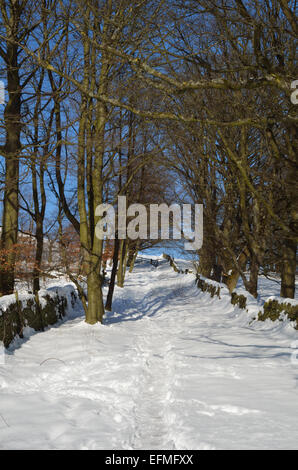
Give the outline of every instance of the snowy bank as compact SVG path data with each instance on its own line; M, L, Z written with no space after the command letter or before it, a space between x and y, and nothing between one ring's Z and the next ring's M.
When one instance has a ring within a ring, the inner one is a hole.
M44 289L40 290L37 296L26 293L16 293L12 295L4 296L0 298L0 345L2 342L6 348L18 337L22 338L24 334L24 330L30 328L36 331L42 331L47 327L54 324L72 310L78 300L76 289L71 285L52 287L48 289Z
M242 289L235 289L230 296L231 302L234 305L248 312L251 321L271 321L290 322L293 327L298 330L298 301L294 299L290 299L273 296L267 298L261 297L259 299L255 299L250 293L241 288ZM206 278L200 275L197 275L196 280L197 287L204 292L208 292L212 297L216 296L220 299L223 294L229 294L226 285Z
M212 298L215 296L219 298L228 297L232 305L236 306L247 313L247 322L250 324L255 321L268 322L269 324L273 322L279 321L285 326L289 324L298 331L298 299L281 298L280 296L274 295L269 296L262 290L261 295L256 299L242 286L238 287L230 294L226 284L217 282L198 274L196 276L196 285L201 291L209 293ZM167 261L176 273L183 274L187 274L193 272L188 269L184 270L180 268L172 257L166 254L161 257Z

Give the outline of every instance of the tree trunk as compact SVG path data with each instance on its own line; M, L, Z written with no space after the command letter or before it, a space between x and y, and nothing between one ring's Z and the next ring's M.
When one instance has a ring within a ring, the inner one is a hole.
M115 242L113 258L113 264L109 286L109 289L106 302L105 308L108 312L112 310L112 304L114 291L117 272L118 265L119 249L119 239L117 238L116 237Z
M233 268L229 274L225 275L225 277L223 280L226 284L228 288L230 293L232 293L236 287L240 276L240 274L239 270L235 267L236 268ZM238 261L238 265L241 270L245 270L246 264L249 257L249 252L247 248L247 246L240 254L237 261Z
M251 257L250 266L250 278L248 282L247 287L248 292L256 298L257 298L258 294L258 284L259 264L256 257L257 256L252 255Z
M136 248L135 246L134 250L131 260L129 264L129 273L132 273L139 250L139 239L137 242Z
M37 294L40 289L40 275L42 259L44 242L43 239L43 231L42 224L38 223L36 225L36 246L35 261L33 273L33 294Z
M297 242L290 240L285 240L282 250L281 278L281 297L290 298L294 299L295 295L295 284L296 264L296 260Z
M17 46L7 43L7 83L9 99L4 112L4 116L6 135L6 140L4 148L5 164L5 178L4 201L1 241L1 249L3 252L3 263L0 269L0 294L5 295L13 293L14 288L15 274L16 252L18 236L18 219L19 203L18 199L19 185L19 159L21 152L20 131L21 133L21 91L17 59L18 55Z
M297 126L293 125L288 128L289 143L289 161L285 176L286 190L288 195L289 211L289 220L290 234L287 234L283 242L282 251L281 291L281 296L288 298L295 298L295 283L296 265L297 245L298 223L298 203L297 180L297 174L298 154L297 150L298 134Z
M215 263L215 255L207 242L205 243L206 238L205 237L203 246L199 252L199 272L205 277L210 279L211 275L212 269Z
M121 240L120 245L120 252L118 269L117 280L117 285L122 288L124 287L125 274L126 270L127 251L128 249L127 245L128 245L126 240Z
M101 279L96 269L95 271L91 271L87 277L88 301L88 306L86 316L86 322L92 325L98 322L102 323L104 314L103 301Z
M223 267L221 265L215 264L213 267L213 272L212 279L217 282L221 282L222 277Z

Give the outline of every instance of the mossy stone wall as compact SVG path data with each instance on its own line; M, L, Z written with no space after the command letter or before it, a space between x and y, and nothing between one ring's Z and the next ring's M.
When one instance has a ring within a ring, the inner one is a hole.
M65 316L68 302L65 297L56 293L52 293L50 294L44 294L40 297L29 295L25 300L19 301L17 295L15 302L11 303L7 308L2 310L0 305L0 341L3 341L5 347L9 346L16 336L23 337L23 328L29 327L37 331L43 331L45 327L53 325ZM71 295L71 302L73 307L77 299L76 293L72 292Z
M265 301L265 303L263 307L263 311L260 311L258 315L258 321L264 321L268 319L274 321L278 321L278 320L282 321L281 314L285 315L289 320L295 322L295 329L298 329L298 305L292 305L289 303L283 302L279 302L277 299Z

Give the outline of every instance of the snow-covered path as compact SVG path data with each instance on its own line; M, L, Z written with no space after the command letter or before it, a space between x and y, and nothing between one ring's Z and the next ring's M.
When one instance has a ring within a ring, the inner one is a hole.
M192 275L177 275L164 263L157 269L141 263L128 278L124 291L117 288L113 315L109 315L102 326L91 327L84 323L81 313L76 311L73 318L43 333L35 334L6 357L6 364L0 367L0 449L173 449L298 448L298 366L291 363L291 344L297 337L297 333L289 325L285 327L267 325L249 326L246 314L233 307L227 298L213 299L197 290Z

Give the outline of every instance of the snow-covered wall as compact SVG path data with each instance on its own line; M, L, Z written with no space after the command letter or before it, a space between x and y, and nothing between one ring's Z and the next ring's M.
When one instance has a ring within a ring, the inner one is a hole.
M216 296L220 298L226 295L230 297L231 303L236 306L247 311L252 320L264 321L268 320L275 321L282 321L287 320L293 323L294 328L298 330L298 300L282 298L277 296L264 297L256 299L248 292L243 288L235 289L231 295L226 285L209 279L197 274L196 279L196 284L198 288L204 292L208 292L212 297ZM166 254L163 254L163 258L170 263L175 272L182 274L186 274L190 272L189 270L180 270L172 257Z
M293 322L293 326L298 330L298 301L294 299L289 299L271 296L266 299L259 301L246 291L244 294L243 289L235 290L231 295L231 303L238 306L240 308L254 313L253 320L264 321L268 319L275 321L289 320ZM220 297L224 290L226 294L228 290L225 285L208 279L200 275L197 275L196 282L198 288L205 292L208 292L212 297L215 295Z
M41 290L37 296L23 293L0 297L0 343L2 342L7 348L17 336L22 338L24 328L29 327L37 331L43 331L45 327L55 324L59 320L63 318L67 313L69 309L73 308L78 300L77 292L72 285L52 288L45 290Z

